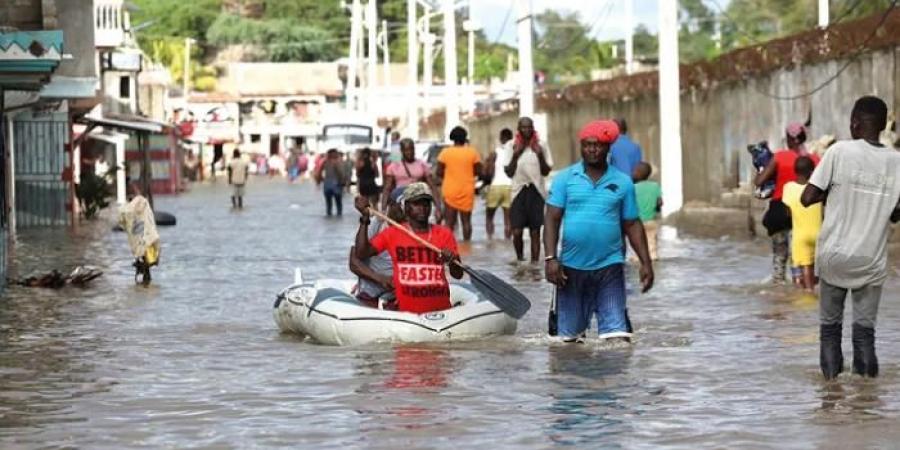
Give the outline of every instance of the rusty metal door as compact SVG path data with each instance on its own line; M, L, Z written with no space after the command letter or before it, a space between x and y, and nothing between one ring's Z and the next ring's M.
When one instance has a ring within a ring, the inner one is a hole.
M66 145L69 141L69 124L65 115L54 114L50 116L33 119L13 120L12 134L14 145L14 164L16 227L63 226L71 224L71 218L67 206L72 197L71 183L63 180L63 175L67 168L67 158Z

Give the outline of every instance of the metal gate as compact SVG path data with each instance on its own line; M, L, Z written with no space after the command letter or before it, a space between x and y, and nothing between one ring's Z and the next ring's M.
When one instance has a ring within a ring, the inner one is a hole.
M54 114L53 116L34 120L14 120L12 134L14 145L14 164L16 227L55 226L63 226L71 224L71 216L66 205L72 198L71 183L62 179L67 166L66 145L69 141L69 124L65 115Z

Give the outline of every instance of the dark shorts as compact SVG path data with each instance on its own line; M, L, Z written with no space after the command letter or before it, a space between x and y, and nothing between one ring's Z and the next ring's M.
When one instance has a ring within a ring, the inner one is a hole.
M510 224L513 229L525 229L538 230L543 226L545 201L537 189L534 185L527 185L521 189L512 202L510 210Z

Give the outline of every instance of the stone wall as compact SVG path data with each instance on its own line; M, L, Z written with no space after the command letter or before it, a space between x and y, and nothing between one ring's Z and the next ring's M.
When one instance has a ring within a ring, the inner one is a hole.
M879 15L823 30L816 30L725 55L716 60L681 67L682 91L681 98L684 201L730 206L735 199L734 190L749 183L752 168L746 146L767 139L773 149L783 146L783 129L787 122L812 120L809 137L816 138L829 133L840 139L849 137L849 113L853 103L859 96L870 94L884 99L894 115L900 105L900 33L888 31L900 28L900 11L895 11L876 29L883 17ZM652 72L573 86L563 90L543 93L538 99L538 113L546 114L549 145L559 168L578 159L576 135L582 125L591 119L622 117L627 119L632 137L643 146L646 159L658 169L661 151L665 151L665 144L659 142L657 74ZM484 153L495 144L500 128L515 126L515 112L468 121L472 143ZM774 97L789 97L808 92L823 84L822 88L812 95L790 100ZM865 41L867 52L857 51ZM747 204L745 194L740 203Z

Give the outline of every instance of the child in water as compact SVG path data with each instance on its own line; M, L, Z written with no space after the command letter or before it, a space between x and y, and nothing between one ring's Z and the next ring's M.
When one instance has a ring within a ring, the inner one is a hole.
M812 291L817 283L814 271L814 264L816 248L816 242L822 225L823 217L822 203L817 203L805 208L800 202L800 198L814 169L814 163L812 159L805 156L797 157L794 167L797 181L785 184L783 196L783 203L790 208L793 231L791 250L794 265L799 267L801 271L800 282L801 287L808 291Z
M657 220L663 203L661 195L661 187L656 181L648 180L652 172L652 167L647 162L641 162L635 167L632 177L635 184L635 191L638 205L639 217L643 224L647 238L648 244L648 249L652 260L658 260L657 244L658 226Z

